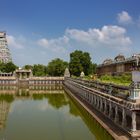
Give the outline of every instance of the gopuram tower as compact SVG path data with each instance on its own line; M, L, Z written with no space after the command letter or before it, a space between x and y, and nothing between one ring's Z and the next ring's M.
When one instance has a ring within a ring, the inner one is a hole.
M11 61L12 61L11 55L9 50L7 41L6 36L6 32L1 32L0 30L0 62L7 63Z

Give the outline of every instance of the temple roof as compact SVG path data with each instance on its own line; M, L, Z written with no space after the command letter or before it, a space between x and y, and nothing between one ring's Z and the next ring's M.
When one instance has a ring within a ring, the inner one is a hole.
M124 61L125 59L124 55L120 54L113 59L116 61Z
M140 54L136 54L131 56L132 57L125 58L124 55L120 54L113 59L115 60L109 59L107 59L103 61L103 63L98 65L97 67L100 67L110 65L122 63L133 62L137 62L138 58L140 61Z
M114 61L111 59L107 59L103 61L103 64L110 64Z

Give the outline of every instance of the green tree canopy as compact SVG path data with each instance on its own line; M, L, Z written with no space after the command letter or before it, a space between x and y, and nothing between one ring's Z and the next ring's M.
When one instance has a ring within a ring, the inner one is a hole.
M64 74L64 70L65 72L66 67L68 67L68 63L58 58L55 59L50 62L49 63L47 67L47 71L48 75L53 76L63 76Z
M2 72L11 73L9 72L14 72L16 68L17 69L18 68L13 62L9 62L7 63L0 63L0 71Z
M90 54L88 52L84 52L77 50L73 52L70 54L70 62L69 66L71 74L77 76L79 76L82 71L86 74L84 75L88 75L92 73L93 72L92 68L92 64Z
M96 73L96 69L97 65L96 63L92 63L92 73L96 74L94 73Z
M34 66L33 64L32 71L34 76L46 76L47 72L46 71L46 66L41 64L35 64Z
M25 65L23 68L27 70L32 70L33 68L33 66L31 65Z

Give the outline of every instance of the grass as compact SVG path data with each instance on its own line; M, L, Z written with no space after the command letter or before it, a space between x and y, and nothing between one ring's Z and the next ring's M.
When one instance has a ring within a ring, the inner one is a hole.
M131 82L132 78L130 74L122 74L124 75L117 76L113 76L107 75L101 76L101 77L96 80L98 80L105 83L110 83L118 85L129 86L130 85L132 81Z
M129 86L130 85L132 81L132 77L131 74L124 74L117 76L106 75L100 76L102 77L96 78L94 79L93 76L89 75L91 76L85 76L81 79L85 80L96 80L100 82L107 83L111 83L117 85L125 86ZM74 76L71 78L80 78L75 76Z

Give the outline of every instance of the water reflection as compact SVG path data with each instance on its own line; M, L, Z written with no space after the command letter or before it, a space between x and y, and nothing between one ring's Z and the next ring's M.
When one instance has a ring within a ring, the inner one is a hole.
M1 131L4 127L5 129L6 123L6 122L8 115L10 107L9 96L7 101L7 98L6 101L2 99L5 99L3 98L4 97L0 98L0 129Z
M63 91L63 86L39 86L24 88L12 87L0 87L0 139L29 140L51 139L54 140L78 140L76 139L85 140L112 140L112 138L85 110L74 101ZM27 134L25 137L25 132Z
M102 127L90 114L77 103L72 100L74 99L71 99L70 104L69 103L70 107L71 111L70 109L71 114L75 115L76 116L80 116L84 122L85 122L89 129L95 136L97 140L110 140L114 139L109 135L108 136L106 130L102 128ZM78 111L77 109L78 107Z

